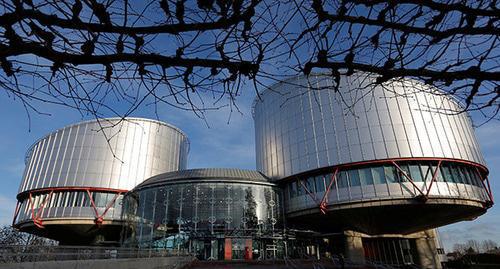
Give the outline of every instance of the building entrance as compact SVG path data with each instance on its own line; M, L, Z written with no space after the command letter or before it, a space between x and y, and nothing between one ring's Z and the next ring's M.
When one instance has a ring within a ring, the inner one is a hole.
M379 262L385 264L397 266L408 265L413 265L417 263L417 255L415 239L391 238L363 238L363 247L366 260Z

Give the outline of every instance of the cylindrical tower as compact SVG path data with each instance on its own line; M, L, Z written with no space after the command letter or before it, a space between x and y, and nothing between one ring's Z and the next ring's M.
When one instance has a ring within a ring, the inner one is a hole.
M189 143L185 134L177 128L159 121L137 118L110 118L83 122L62 128L40 139L27 151L26 166L17 198L18 204L13 224L22 230L58 240L62 243L81 244L96 243L96 241L115 241L119 239L122 196L128 191L149 177L168 171L174 171L186 168Z
M391 233L409 233L475 217L484 213L492 201L486 178L488 173L469 118L457 102L437 89L413 80L392 81L381 85L375 83L375 76L359 73L348 77L342 76L337 88L333 78L327 75L314 75L307 77L297 77L275 85L261 93L254 103L254 114L256 138L257 169L285 186L285 210L290 224L299 219L314 229L327 231L351 229L370 234Z

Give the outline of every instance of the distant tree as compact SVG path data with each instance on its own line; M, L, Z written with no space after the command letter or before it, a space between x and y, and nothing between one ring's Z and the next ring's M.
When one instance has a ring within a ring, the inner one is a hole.
M245 201L246 205L244 211L244 217L246 218L245 229L254 230L258 228L258 218L256 214L257 210L257 203L253 194L252 189L251 187L245 189Z
M480 251L480 245L478 241L473 239L471 239L466 242L465 246L467 250L467 254L475 253L479 253Z
M10 226L3 226L0 230L0 245L7 245L30 246L41 246L56 245L57 243L56 241L37 236L27 233L22 232Z
M467 248L466 248L465 244L463 244L457 243L453 245L453 251L456 253L458 253L462 255L465 254Z
M490 239L489 239L482 241L481 246L482 244L482 251L486 253L492 251L494 251L498 246L498 244L494 241Z
M8 95L21 101L28 112L39 111L36 105L43 102L66 106L97 117L112 114L125 117L143 105L165 105L194 111L201 117L206 110L228 106L234 109L244 84L253 85L255 90L293 75L328 71L337 82L341 74L350 75L357 71L369 72L376 75L378 84L399 78L414 78L443 89L448 94L462 101L464 111L478 110L489 118L496 118L500 109L500 45L500 2L492 0L479 1L351 0L152 0L140 1L66 0L62 1L6 0L0 6L0 86Z

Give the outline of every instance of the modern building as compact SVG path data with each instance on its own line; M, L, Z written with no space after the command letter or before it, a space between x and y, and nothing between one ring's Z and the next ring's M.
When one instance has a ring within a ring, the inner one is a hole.
M26 155L26 166L17 198L18 202L14 216L13 225L21 230L57 240L62 244L117 244L121 229L121 208L123 195L147 178L168 171L175 171L186 168L189 145L187 137L177 128L162 122L147 119L133 118L111 118L83 122L65 127L46 135L31 146Z
M284 189L284 208L288 229L307 229L317 232L318 240L324 243L318 250L322 252L345 252L350 259L362 261L366 258L393 264L416 263L423 267L435 267L437 262L425 259L436 250L425 246L434 245L434 232L430 229L462 220L473 219L486 212L493 202L487 179L488 172L469 118L457 102L443 92L415 80L399 80L377 85L375 75L359 73L348 77L342 76L338 82L329 75L314 75L307 77L297 77L275 85L262 92L254 105L254 114L256 139L257 169Z
M197 169L166 173L155 176L141 183L125 196L124 209L124 218L127 222L124 226L123 244L131 247L181 248L196 254L198 258L207 260L218 259L249 259L278 258L283 257L284 249L283 240L284 228L282 216L282 198L280 189L258 172L238 169L213 169Z
M19 229L58 240L65 244L93 244L119 241L125 246L143 248L172 248L189 250L201 259L272 259L285 257L328 256L343 254L353 262L379 262L400 266L412 264L424 268L439 268L440 245L435 228L454 222L473 219L485 213L493 204L486 165L479 148L470 119L458 102L440 90L413 80L396 80L378 85L374 76L365 72L338 78L319 74L289 79L264 90L254 102L253 113L255 124L257 171L218 168L185 170L189 144L185 135L179 129L164 123L143 119L109 119L85 122L63 128L39 140L28 152L25 172L19 193L14 225Z

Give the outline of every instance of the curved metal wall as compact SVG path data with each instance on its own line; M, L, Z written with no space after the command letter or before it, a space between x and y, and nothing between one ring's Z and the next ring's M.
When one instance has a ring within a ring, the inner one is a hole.
M94 210L90 207L92 202L97 207L106 207L112 200L114 194L131 189L149 177L165 172L185 169L187 164L187 156L189 149L189 142L185 134L175 127L159 121L137 118L112 118L82 122L62 128L42 138L31 147L26 156L26 166L18 197L21 203L17 221L29 220L38 214L42 218L65 217L94 217ZM115 210L111 209L105 217L120 218L119 205ZM89 196L93 196L94 201L89 201ZM72 210L74 206L82 208Z
M387 83L383 86L373 86L374 77L366 74L356 74L349 77L341 76L339 92L332 89L333 78L326 75L317 75L307 78L299 77L280 83L261 93L261 99L255 100L254 114L256 141L257 170L276 180L300 173L330 166L365 161L398 158L433 157L467 160L484 166L484 161L474 134L470 119L466 113L456 114L460 109L459 105L448 96L441 95L439 91L416 81L408 80ZM313 90L307 85L312 85L314 89L325 88L320 90Z

